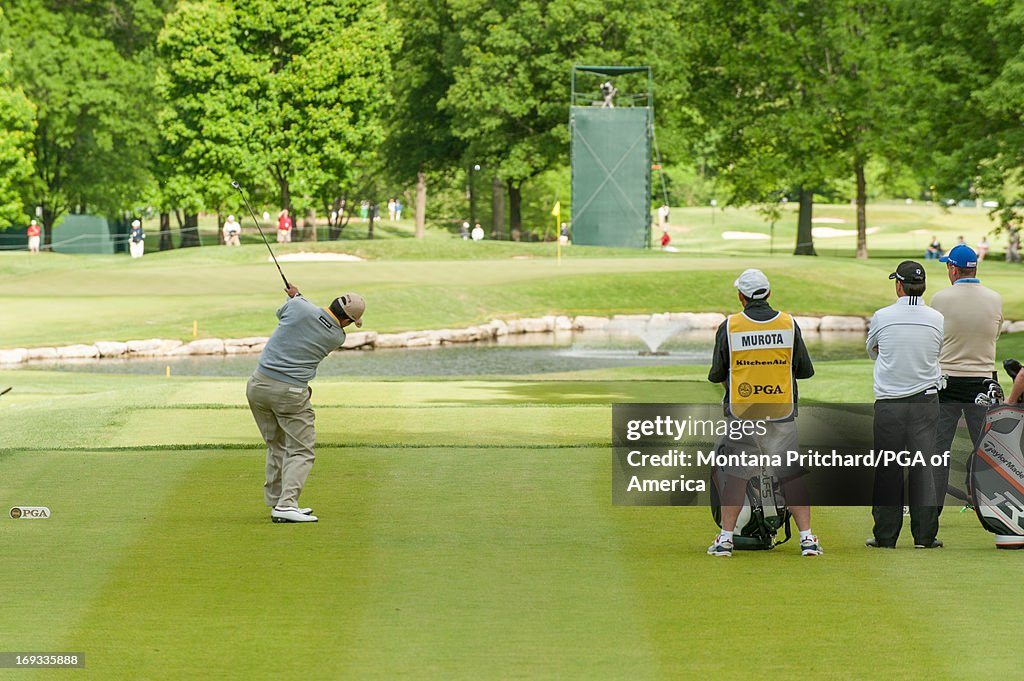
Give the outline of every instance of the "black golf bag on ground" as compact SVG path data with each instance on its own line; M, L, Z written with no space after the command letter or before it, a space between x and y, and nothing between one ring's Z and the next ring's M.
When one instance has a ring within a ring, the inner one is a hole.
M992 393L982 432L968 461L968 475L970 500L983 527L995 535L996 547L1000 549L1024 549L1024 441L1024 405L1004 405L1000 393L997 400ZM1014 360L1005 360L1004 365L1011 377L1015 377L1022 366ZM982 403L983 394L977 402Z
M733 539L735 550L768 550L791 539L790 513L786 505L779 480L767 469L761 468L758 473L747 478L743 505L737 520ZM716 466L711 472L710 507L714 521L720 528L722 523L721 496L728 477L724 469ZM715 443L716 452L727 448L724 438ZM776 539L781 530L786 538L780 540Z

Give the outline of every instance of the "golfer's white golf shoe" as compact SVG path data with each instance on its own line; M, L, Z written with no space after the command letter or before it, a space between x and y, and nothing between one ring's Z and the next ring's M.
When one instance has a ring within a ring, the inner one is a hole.
M318 518L310 513L303 512L311 509L300 509L296 507L274 507L271 513L272 521L276 523L288 523L317 522Z

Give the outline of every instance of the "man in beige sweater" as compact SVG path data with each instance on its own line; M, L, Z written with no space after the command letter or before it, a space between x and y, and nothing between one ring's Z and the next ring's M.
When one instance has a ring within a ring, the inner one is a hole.
M944 315L944 337L940 357L940 368L947 384L940 392L940 414L937 428L936 449L941 453L951 449L961 415L965 417L972 444L976 443L984 423L985 407L974 404L977 394L986 391L984 380L998 378L995 369L996 345L1003 321L1001 296L983 285L977 277L977 253L964 243L955 247L939 261L946 263L948 276L953 286L935 293L930 305ZM936 490L946 490L948 485L949 466L936 468ZM950 457L964 462L967 452L962 452L959 458L952 452Z

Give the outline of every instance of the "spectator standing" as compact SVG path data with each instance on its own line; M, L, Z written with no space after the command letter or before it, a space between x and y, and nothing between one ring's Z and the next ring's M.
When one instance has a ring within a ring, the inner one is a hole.
M400 222L403 208L403 205L400 198L395 198L395 220Z
M670 209L667 204L663 204L658 208L659 224L663 229L666 229L669 223Z
M925 267L915 261L903 261L888 278L895 279L896 302L875 312L871 320L866 345L867 353L874 361L874 449L879 450L921 452L928 458L934 453L939 409L938 395L940 382L939 355L943 340L943 319L940 313L924 304L922 297L926 287ZM864 543L870 548L895 548L903 524L904 476L903 466L889 464L876 467L873 494L873 536ZM943 543L937 539L938 525L934 476L930 466L910 466L909 485L911 527L915 548L939 548Z
M241 227L234 215L229 215L223 227L224 243L228 246L240 246L240 235Z
M28 244L29 253L38 253L40 249L41 229L36 219L32 219L27 230Z
M129 234L129 242L130 254L132 258L141 258L144 254L144 241L146 237L140 220L134 219L131 223L131 228Z
M948 277L952 286L933 295L931 306L944 316L943 344L940 355L940 368L946 383L939 393L940 408L936 439L936 451L942 453L951 449L961 415L965 418L972 445L977 442L984 422L986 407L975 404L976 395L987 391L986 380L996 379L996 345L1003 323L1002 300L998 293L982 285L977 276L978 256L968 245L958 245L939 261L946 263ZM936 489L941 503L948 487L949 465L935 468ZM936 513L941 514L942 508L939 504Z
M978 263L983 262L988 253L989 249L989 245L985 236L984 235L978 245L977 253L978 259Z
M394 198L389 198L387 204L388 213L390 221L395 221L396 217L396 203Z
M288 209L283 209L279 214L277 229L277 243L287 243L291 242L292 238L293 221L289 215Z

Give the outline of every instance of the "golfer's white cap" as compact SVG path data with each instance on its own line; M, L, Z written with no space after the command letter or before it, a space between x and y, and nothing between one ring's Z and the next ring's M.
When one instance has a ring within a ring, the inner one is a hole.
M770 284L768 279L764 273L757 269L747 269L735 280L734 285L737 290L746 298L752 300L766 299L770 292Z
M357 327L362 327L362 319L365 309L365 302L362 296L356 293L346 293L336 298L332 305L332 309L338 308L345 316L353 321Z
M229 221L235 221L235 216L233 215L229 215L227 219Z

